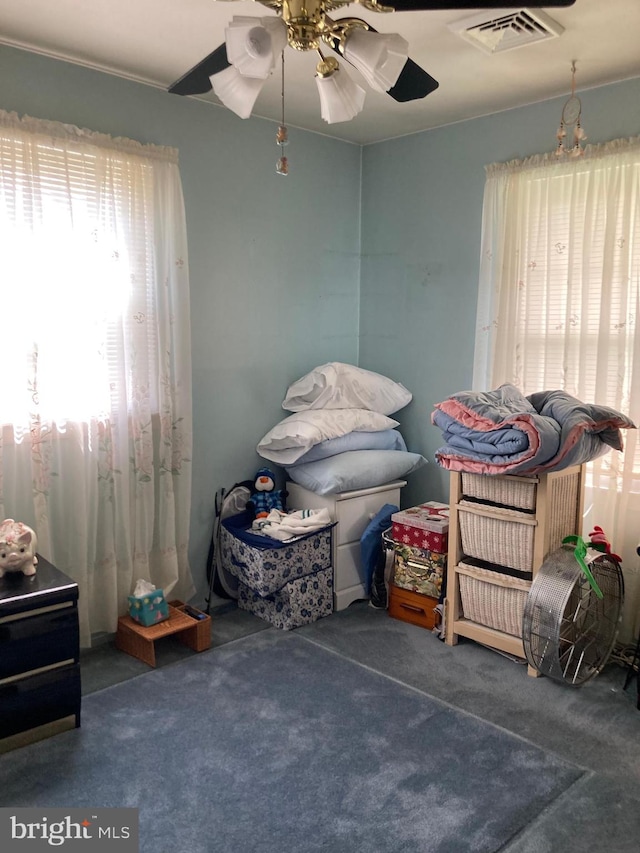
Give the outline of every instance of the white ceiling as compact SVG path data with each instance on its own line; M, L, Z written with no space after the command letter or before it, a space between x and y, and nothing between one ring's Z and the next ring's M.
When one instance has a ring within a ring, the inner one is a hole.
M350 122L327 125L321 118L314 77L317 53L285 50L286 123L361 144L373 142L443 125L570 93L572 60L577 64L577 91L640 76L640 0L578 0L568 8L544 8L544 12L565 29L559 37L500 53L488 54L453 32L446 25L476 15L480 10L374 13L353 4L331 13L332 18L355 16L365 19L380 32L398 32L409 41L411 58L438 80L441 86L424 99L403 104L367 88L364 110ZM259 3L241 0L57 0L0 0L0 42L98 69L165 89L224 41L224 28L233 16L274 14ZM281 112L279 68L263 88L253 113L279 122ZM218 105L215 94L197 96ZM348 65L348 73L360 82L358 73Z

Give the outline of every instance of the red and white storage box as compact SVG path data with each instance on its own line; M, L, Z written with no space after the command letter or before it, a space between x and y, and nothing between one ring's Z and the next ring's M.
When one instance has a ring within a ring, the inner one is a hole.
M447 506L436 502L429 502L396 513L391 516L392 526L392 537L396 542L429 551L446 554L448 549L449 511Z

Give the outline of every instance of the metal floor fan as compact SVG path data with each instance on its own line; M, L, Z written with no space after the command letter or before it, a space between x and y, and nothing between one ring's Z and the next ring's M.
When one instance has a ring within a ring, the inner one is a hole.
M525 606L523 618L523 643L528 663L542 674L573 685L582 684L597 675L603 668L614 646L622 611L624 592L623 578L619 561L609 554L586 548L580 539L582 548L565 545L551 554L542 565L533 581ZM567 537L576 541L580 537Z

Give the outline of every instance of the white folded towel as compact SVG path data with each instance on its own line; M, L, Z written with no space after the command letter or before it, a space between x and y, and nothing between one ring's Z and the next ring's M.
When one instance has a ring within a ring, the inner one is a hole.
M306 509L286 513L276 509L272 509L268 516L254 521L252 525L252 530L269 536L282 542L286 542L327 526L332 521L328 508L320 509Z

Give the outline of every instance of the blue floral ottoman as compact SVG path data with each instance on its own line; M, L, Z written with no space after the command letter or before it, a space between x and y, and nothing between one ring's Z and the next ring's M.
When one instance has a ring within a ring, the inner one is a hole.
M252 522L243 514L222 521L220 543L222 560L226 569L238 578L238 607L253 613L276 627L288 630L314 621L331 613L333 606L332 525L304 536L291 543L284 543L251 533L246 527Z

